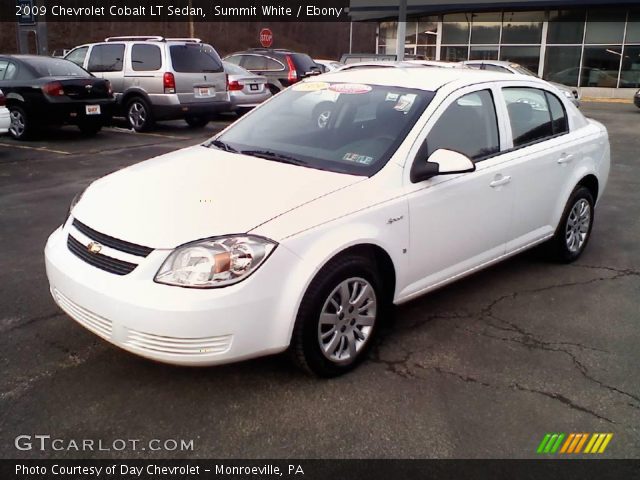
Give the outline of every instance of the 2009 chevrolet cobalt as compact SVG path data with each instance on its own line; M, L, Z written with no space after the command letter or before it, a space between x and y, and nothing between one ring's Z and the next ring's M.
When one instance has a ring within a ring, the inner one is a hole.
M334 376L350 370L363 359L389 306L407 301L544 241L559 259L572 262L582 254L590 238L596 205L609 177L610 152L607 131L601 124L587 119L550 84L534 78L472 71L401 68L336 72L295 84L204 144L154 158L99 179L74 200L65 223L50 236L45 251L47 272L54 300L70 316L91 331L126 350L154 360L181 365L213 365L289 350L299 365L320 376Z

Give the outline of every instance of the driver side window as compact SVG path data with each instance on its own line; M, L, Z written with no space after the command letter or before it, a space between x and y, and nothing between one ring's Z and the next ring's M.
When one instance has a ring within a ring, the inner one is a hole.
M439 149L446 149L462 153L475 162L478 162L500 151L499 132L495 104L490 90L483 90L464 95L449 105L432 128L426 139L428 156Z

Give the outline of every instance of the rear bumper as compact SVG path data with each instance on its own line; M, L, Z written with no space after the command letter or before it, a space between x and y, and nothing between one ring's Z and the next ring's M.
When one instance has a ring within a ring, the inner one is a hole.
M235 111L240 108L251 108L255 107L259 105L270 98L271 98L271 94L268 90L264 92L259 94L245 95L246 94L237 95L230 94L231 102L231 109Z
M187 116L212 116L218 113L231 111L232 107L230 101L214 101L210 102L201 102L186 104L164 105L152 104L152 109L155 117L160 120L168 120L185 118Z
M35 120L47 124L78 124L88 122L98 122L103 124L109 121L114 114L115 104L115 100L100 100L90 101L61 103L50 103L46 105L44 110L35 115ZM87 115L87 106L100 106L100 114L95 114Z
M7 132L10 125L10 118L9 111L5 108L0 108L0 134L8 133Z

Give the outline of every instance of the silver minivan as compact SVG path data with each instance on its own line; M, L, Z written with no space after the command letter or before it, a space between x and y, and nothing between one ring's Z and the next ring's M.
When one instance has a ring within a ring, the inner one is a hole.
M123 36L106 38L104 42L81 45L69 52L65 58L81 66L93 74L110 81L121 112L136 131L143 131L152 128L156 120L168 120L183 119L193 128L203 128L214 114L231 110L226 76L220 57L213 47L194 38L178 38Z

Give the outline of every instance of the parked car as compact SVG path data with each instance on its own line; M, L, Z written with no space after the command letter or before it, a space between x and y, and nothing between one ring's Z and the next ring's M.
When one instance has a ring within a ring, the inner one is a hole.
M286 49L275 49L256 48L234 53L223 59L228 62L241 67L255 74L261 75L267 78L267 88L274 94L295 83L307 77L320 74L320 68L308 54L294 52Z
M6 98L2 90L0 90L0 134L7 134L10 124L10 115L8 110L6 107Z
M84 134L91 135L96 134L111 117L114 104L113 92L109 81L95 77L80 67L67 60L51 57L27 55L0 55L0 87L6 97L6 104L10 114L9 134L16 139L23 140L33 135L40 127L69 124L77 125Z
M419 65L428 67L445 68L467 68L458 62L439 61L433 60L407 60L407 62Z
M198 39L171 38L144 36L107 37L104 42L81 45L73 49L65 58L85 68L97 76L110 80L115 92L119 113L124 115L133 129L143 131L153 128L155 121L183 119L193 128L203 128L214 114L230 110L230 103L222 61L214 48Z
M397 61L397 56L394 54L382 54L360 53L350 53L348 54L344 54L341 56L340 63L347 65L347 64L369 62L378 62L387 61L392 62Z
M469 68L472 68L497 72L518 74L530 76L538 78L538 75L534 73L525 67L513 62L489 60L472 60L470 61L460 62ZM568 86L554 82L549 82L551 83L562 92L562 94L578 107L580 106L580 92L577 88Z
M266 86L267 82L266 78L262 76L254 74L234 64L225 61L223 62L225 71L228 76L228 88L230 96L231 106L231 110L241 115L252 109L271 97L271 93Z
M49 238L44 253L52 297L73 319L106 340L130 352L162 362L185 365L215 365L288 350L299 366L320 376L334 376L352 369L365 357L388 309L546 241L556 258L569 263L583 254L591 236L596 205L606 187L610 164L608 133L602 124L588 119L550 84L536 78L458 69L376 69L333 72L292 86L205 143L158 157L99 179L73 200L68 218ZM320 129L313 117L314 102L304 102L306 110L291 108L297 100L326 90L339 94L330 123Z
M369 61L353 63L349 63L340 68L339 71L355 70L357 69L361 70L365 69L380 68L388 69L386 68L421 68L424 66L410 61L392 61L380 60L378 61Z
M634 98L634 103L636 106L640 108L640 90L638 90L635 95Z
M320 68L321 73L326 73L338 70L345 65L335 60L313 59L313 60Z

